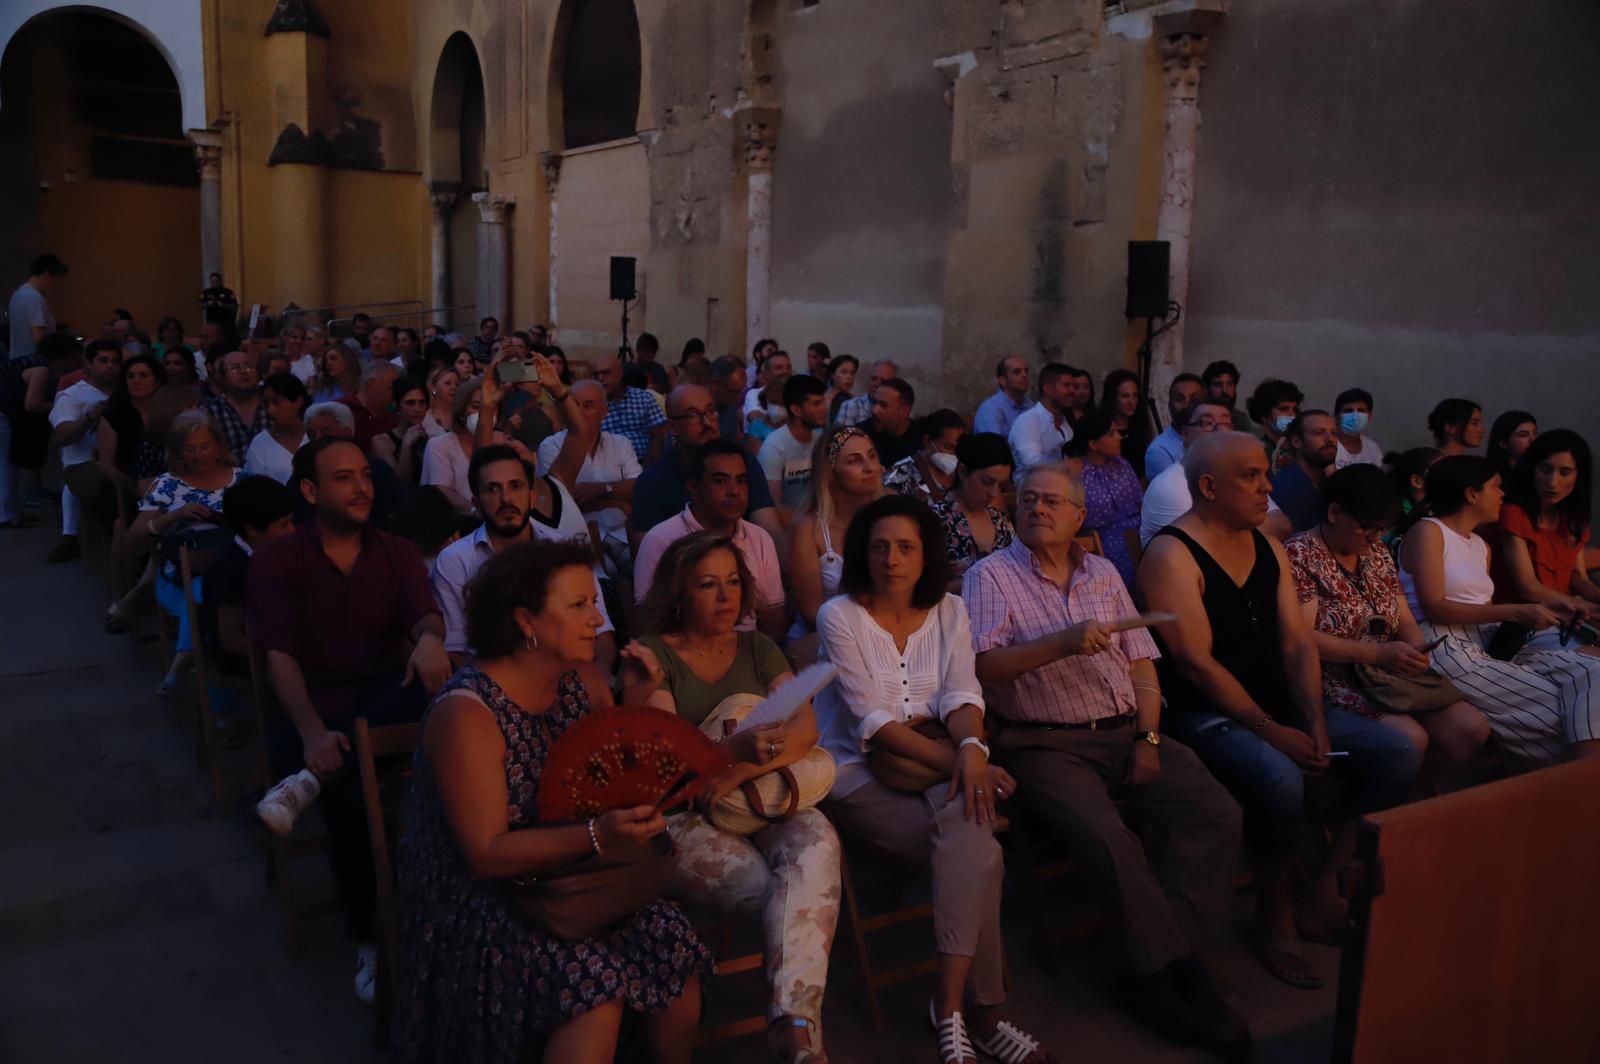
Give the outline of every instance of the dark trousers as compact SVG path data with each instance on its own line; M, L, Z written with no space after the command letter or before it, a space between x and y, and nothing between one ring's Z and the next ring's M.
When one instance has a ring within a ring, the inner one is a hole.
M375 942L375 883L370 842L355 751L352 720L326 722L328 729L345 734L352 742L339 775L322 781L322 791L318 801L327 829L327 852L348 936L356 942ZM381 689L367 701L364 713L372 727L415 722L421 718L429 698L418 682L406 686L394 685ZM301 736L285 715L273 724L268 741L269 763L275 780L305 768Z
M1127 961L1134 976L1150 974L1195 951L1198 945L1225 927L1239 851L1242 816L1237 804L1187 747L1164 737L1160 750L1160 775L1141 787L1126 784L1133 744L1141 741L1131 726L1097 731L1008 727L995 738L994 758L1019 781L1018 798L1060 838L1089 872L1097 887L1119 905ZM1141 823L1163 834L1154 870L1141 839L1125 823L1118 801Z

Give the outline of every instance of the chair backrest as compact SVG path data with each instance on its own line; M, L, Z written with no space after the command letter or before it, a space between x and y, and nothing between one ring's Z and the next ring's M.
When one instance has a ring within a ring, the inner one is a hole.
M1088 553L1104 556L1101 538L1097 531L1090 532L1075 537L1075 543Z
M392 1002L392 988L396 986L396 966L400 955L398 907L389 839L398 835L400 806L412 773L413 755L421 734L421 725L414 723L371 728L364 716L355 720L354 737L374 870L378 932L379 979L384 981L383 998ZM387 1022L387 1016L379 1016L378 1023Z

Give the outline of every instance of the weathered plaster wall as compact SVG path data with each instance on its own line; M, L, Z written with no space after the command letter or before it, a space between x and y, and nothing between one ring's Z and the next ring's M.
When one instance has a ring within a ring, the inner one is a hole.
M1447 6L1328 0L1238 2L1213 42L1205 83L1186 364L1193 369L1218 356L1236 360L1250 385L1269 373L1294 379L1319 406L1349 385L1363 385L1380 397L1371 433L1389 448L1424 443L1426 410L1445 395L1465 395L1483 402L1487 419L1510 407L1535 411L1544 429L1564 425L1595 439L1600 430L1594 399L1600 379L1600 330L1591 311L1600 277L1600 220L1593 203L1600 163L1591 102L1593 58L1600 46L1600 14L1590 0L1464 0Z
M920 394L938 394L947 229L951 200L951 113L943 101L945 81L934 66L939 44L939 24L917 5L843 3L796 10L780 4L776 21L777 59L776 93L783 107L774 160L773 331L798 359L806 343L817 339L862 358L893 357Z

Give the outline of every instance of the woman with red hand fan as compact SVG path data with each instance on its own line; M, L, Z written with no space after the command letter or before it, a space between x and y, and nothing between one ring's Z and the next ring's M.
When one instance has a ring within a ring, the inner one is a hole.
M701 979L712 971L711 958L678 908L656 900L586 941L566 941L516 917L507 902L513 878L548 876L591 855L665 832L666 820L650 805L618 809L576 824L542 826L536 813L539 779L553 741L592 710L611 704L608 682L592 663L600 615L595 605L591 554L584 546L554 541L516 546L490 559L469 586L466 603L468 637L479 656L443 687L425 721L398 859L405 951L401 1052L404 1060L512 1064L541 1057L566 1064L612 1061L624 1010L650 1014L646 1026L656 1061L687 1063L699 1017Z
M928 505L911 496L887 495L859 509L846 533L840 593L817 613L823 660L837 667L837 680L817 696L816 711L838 773L824 808L841 832L909 867L932 869L935 938L940 962L939 981L930 1009L942 1064L976 1064L978 1051L1009 1064L1046 1064L1051 1058L1036 1039L996 1015L1007 996L1000 922L1003 857L995 836L996 802L1015 794L1016 783L1004 769L990 764L983 738L984 699L976 675L970 623L961 596L948 593L949 565L941 524Z
M805 807L746 836L725 830L697 812L672 817L669 824L677 855L676 889L685 897L737 915L761 915L765 937L766 974L770 991L768 1044L777 1059L788 1064L824 1064L820 1026L829 957L841 905L839 838L823 812ZM733 695L765 696L794 676L778 645L762 633L737 631L736 624L751 610L756 587L744 560L729 538L701 531L674 542L662 556L643 608L650 634L624 648L624 703L654 705L701 725L716 724L718 707ZM818 729L808 701L785 723L739 731L722 742L734 766L712 780L700 799L707 810L746 783L802 760L818 745Z

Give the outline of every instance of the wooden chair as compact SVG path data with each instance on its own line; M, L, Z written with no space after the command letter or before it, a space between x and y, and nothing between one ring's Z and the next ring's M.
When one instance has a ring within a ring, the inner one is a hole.
M726 920L701 932L701 939L715 938L715 974L720 980L729 976L752 972L764 975L765 954L761 951L729 956L733 951L734 925ZM696 1040L697 1047L707 1047L765 1031L769 1024L764 1007L756 1013L707 1027L703 1018Z
M256 840L263 852L267 884L274 892L284 916L286 945L291 956L298 956L302 948L300 933L303 922L339 912L335 898L305 903L298 897L286 872L290 863L296 859L320 855L326 851L326 836L307 825L317 823L316 818L302 817L288 837L279 836L260 824L256 823ZM265 660L258 643L249 635L247 623L247 636L250 647L250 682L260 755L249 790L250 794L261 794L273 784L270 767L268 718L275 703L267 676Z
M398 808L412 773L413 756L421 731L421 724L406 724L372 728L363 716L355 721L354 738L372 854L376 891L378 965L374 1001L374 1046L379 1052L388 1049L400 950L399 912L388 838L398 833Z
M180 545L178 561L180 578L191 641L192 669L196 690L195 715L197 768L210 773L213 799L220 802L224 789L221 761L221 738L212 697L212 686L224 678L213 670L205 645L194 588L195 581L207 571L219 555L214 551L191 551L187 545Z
M1142 558L1143 548L1139 529L1135 528L1124 529L1124 546L1135 570L1137 570Z
M844 904L844 915L849 924L851 939L864 986L870 1015L875 1029L882 1030L885 1026L878 991L924 976L937 974L940 965L937 956L889 969L879 970L872 961L867 938L869 934L916 921L931 920L934 911L931 903L901 905L904 882L903 870L896 867L885 878L864 883L868 891L883 889L891 895L890 907L875 914L863 914L855 878L851 870L851 853L849 845L841 856L841 876ZM854 857L859 867L882 866L886 862L874 856L855 850Z
M1092 531L1076 537L1074 542L1086 552L1097 555L1104 556L1101 538L1097 531Z

